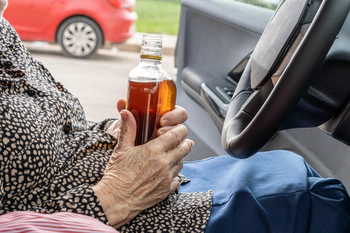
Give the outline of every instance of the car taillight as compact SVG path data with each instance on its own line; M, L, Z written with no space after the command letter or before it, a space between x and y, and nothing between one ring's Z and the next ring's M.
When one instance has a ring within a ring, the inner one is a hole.
M131 11L133 11L134 6L135 2L134 0L107 0L111 5L117 8L128 9Z

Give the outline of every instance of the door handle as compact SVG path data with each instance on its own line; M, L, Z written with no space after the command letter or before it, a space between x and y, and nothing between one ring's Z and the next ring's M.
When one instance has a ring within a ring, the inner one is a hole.
M218 97L205 83L202 83L201 86L201 94L205 99L212 109L219 117L224 118L225 118L226 115L228 110L229 105L227 104Z

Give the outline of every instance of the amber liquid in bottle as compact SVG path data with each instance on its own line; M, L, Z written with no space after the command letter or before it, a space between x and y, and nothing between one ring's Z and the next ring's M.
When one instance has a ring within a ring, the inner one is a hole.
M173 80L163 80L159 82L141 81L130 81L129 79L128 88L127 104L126 108L134 115L137 125L137 132L136 136L135 145L140 145L156 137L157 129L159 126L159 121L162 115L171 110L174 109L176 100L176 86Z

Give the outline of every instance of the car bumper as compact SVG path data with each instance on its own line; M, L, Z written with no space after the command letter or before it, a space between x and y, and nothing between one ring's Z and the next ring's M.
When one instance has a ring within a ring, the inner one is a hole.
M136 12L130 12L126 10L122 10L123 12L122 14L119 12L120 17L119 20L111 19L104 19L104 21L109 23L107 24L103 27L102 28L104 36L105 44L120 43L125 41L130 38L134 34L136 29L135 24L136 21L138 17L137 16Z

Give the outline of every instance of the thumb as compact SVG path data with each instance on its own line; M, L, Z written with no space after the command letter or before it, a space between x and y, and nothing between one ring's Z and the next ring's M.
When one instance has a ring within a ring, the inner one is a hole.
M136 121L134 117L130 111L126 110L122 110L120 113L121 117L121 121L119 138L117 148L120 149L131 147L133 147L135 143L136 133Z
M117 105L116 105L119 112L123 110L124 108L125 110L126 104L126 100L122 99L121 99L117 101Z

